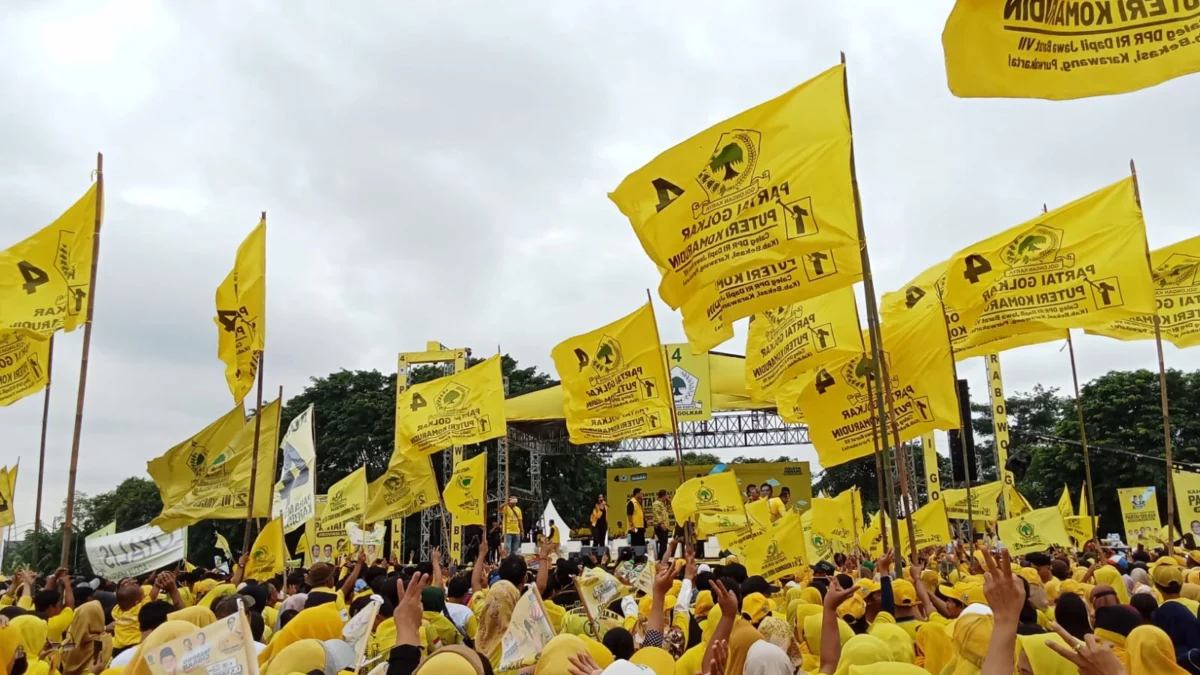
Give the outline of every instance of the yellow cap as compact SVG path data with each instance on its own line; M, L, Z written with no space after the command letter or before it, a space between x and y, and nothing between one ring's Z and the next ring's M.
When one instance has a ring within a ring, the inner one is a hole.
M1032 568L1021 568L1017 574L1031 585L1044 585L1037 570Z
M902 579L892 581L892 586L894 599L896 606L911 607L917 605L917 595L915 587L910 581Z
M1170 563L1160 563L1151 571L1151 577L1156 586L1166 587L1173 583L1181 586L1183 582L1183 576L1179 567Z
M652 606L653 599L650 595L646 595L638 602L638 611L641 616L649 617Z
M1200 549L1195 551L1188 551L1188 557L1195 563L1200 564Z
M858 581L860 592L864 598L881 590L881 584L878 582L871 579L862 579Z
M977 603L986 604L986 599L983 593L983 589L982 585L973 583L958 583L952 587L944 586L940 586L939 590L944 596L957 601L965 605Z
M837 609L837 615L848 623L859 620L865 615L866 607L864 598L861 595L855 594L847 598Z
M769 602L763 594L759 593L751 593L743 599L742 608L743 613L749 616L752 623L756 624L763 620L769 614L770 610Z
M707 616L715 604L711 591L705 591L698 592L693 610L694 615L697 619L701 619Z

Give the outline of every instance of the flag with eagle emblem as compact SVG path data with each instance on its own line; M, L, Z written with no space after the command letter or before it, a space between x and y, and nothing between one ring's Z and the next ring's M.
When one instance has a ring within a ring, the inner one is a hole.
M443 493L443 498L447 508L454 517L458 525L485 525L484 511L486 480L487 453L483 452L472 458L458 463Z

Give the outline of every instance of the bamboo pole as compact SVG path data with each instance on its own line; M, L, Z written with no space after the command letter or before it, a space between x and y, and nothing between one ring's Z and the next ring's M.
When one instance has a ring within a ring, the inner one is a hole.
M883 454L880 444L879 424L875 423L879 418L875 404L873 392L874 388L872 379L868 378L867 382L869 405L873 421L872 428L872 439L874 446L874 452L878 489L879 511L885 513L888 509L887 504L891 502L889 496L891 492L890 476L886 476L883 467ZM881 526L882 546L885 551L889 548L889 534L886 527Z
M59 566L69 567L77 474L78 459L82 428L94 311L96 299L97 278L101 228L104 205L103 153L97 153L96 178L97 182L96 203L93 236L93 247L90 270L88 292L92 295L88 300L81 355L79 381L69 469L67 496L65 508L64 533Z
M260 351L257 355L257 381L256 408L252 456L251 463L250 490L249 494L242 553L248 553L251 546L254 523L254 512L258 463L259 441L261 425L263 395L264 353Z
M854 146L851 139L850 158L850 172L860 250L869 334L872 365L872 376L879 382L881 355L883 348L880 335L878 311L862 212L861 197L857 177ZM899 543L899 526L894 515L896 511L895 495L890 485L890 461L885 455L882 467L885 473L885 485L888 486L890 506L893 512L892 523L893 543ZM875 392L876 405L883 447L890 451L884 419L884 394L882 388L878 388ZM851 107L849 97L848 76L843 68L843 86L848 125L853 140ZM841 55L841 63L846 66L846 59L844 51ZM897 572L902 567L897 559Z
M913 504L909 491L907 471L907 452L900 439L898 425L894 407L894 402L891 390L890 377L887 367L886 359L881 359L879 366L881 372L884 392L888 407L888 417L890 421L893 435L893 441L896 455L895 459L899 477L901 497L905 507L905 516L906 526L910 539L910 545L913 565L917 563L918 557L915 529L912 520ZM952 347L951 349L951 360L953 360Z
M971 482L970 461L964 430L960 430L960 447L962 456L963 470L965 481L968 518L967 524L968 530L968 544L972 546L974 542L973 507L971 496ZM950 344L952 373L953 380L952 384L961 420L963 407L958 385L957 364L953 352L953 344L951 331L944 302L939 292L939 303L948 342Z
M669 369L666 365L666 352L662 353L664 368L668 380L662 384L666 388L661 390L669 393L672 428L672 435L680 486L686 481L686 471L679 434L679 423L673 390L671 389ZM692 544L691 528L682 524L684 535L684 550ZM655 316L655 337L660 350L664 349L662 341L657 328L657 321ZM650 289L646 289L647 300L650 305L653 317L653 303ZM674 540L674 533L670 532L669 541ZM663 553L659 552L659 560L663 559Z
M1089 514L1095 513L1094 493L1090 462L1090 457L1080 393L1076 361L1070 331L1067 330L1067 339L1074 389L1074 400L1080 429L1081 443L1084 460L1087 491L1087 498L1089 509Z
M49 340L46 373L47 378L43 409L39 456L35 511L35 534L41 534L41 512L43 493L43 485L46 445L51 392L54 345L54 333L51 333ZM33 558L34 569L37 569L39 558L38 544L40 537L35 535L33 545Z

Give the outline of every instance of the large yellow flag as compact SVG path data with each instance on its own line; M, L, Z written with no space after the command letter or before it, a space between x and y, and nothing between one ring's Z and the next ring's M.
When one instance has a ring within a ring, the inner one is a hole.
M806 539L800 516L793 512L772 524L761 534L743 545L741 557L749 575L754 576L762 576L769 581L790 575L799 574L807 568Z
M22 328L46 335L58 330L71 331L84 323L91 294L90 277L97 209L97 184L93 184L83 196L53 223L13 246L0 252L0 330Z
M368 488L365 465L349 474L330 487L326 494L327 501L322 512L316 518L316 538L325 538L345 534L347 522L353 522L362 527L365 523L365 519L368 496Z
M746 523L745 508L741 498L736 475L732 470L719 473L696 477L685 482L677 488L671 501L672 509L677 522L683 522L698 514L706 515L727 516L739 527Z
M906 320L916 312L940 305L950 335L955 359L960 360L975 356L982 356L1019 347L1053 341L1066 338L1066 331L1059 329L1035 330L1036 324L1030 324L1030 330L1016 335L1004 335L968 344L968 331L961 314L944 301L946 274L950 261L946 260L930 267L899 290L883 294L880 305L880 315L884 323Z
M971 488L970 493L971 498L969 510L967 500L966 489L951 489L943 491L943 499L946 503L948 517L960 520L968 520L968 510L972 521L995 521L1000 520L1000 514L998 506L998 500L1004 489L1004 484L1000 480Z
M1001 540L1014 555L1023 555L1034 552L1044 551L1052 546L1070 547L1071 543L1065 528L1062 514L1058 508L1050 507L1031 511L1007 520L998 521L998 533Z
M1126 536L1126 544L1134 548L1140 543L1149 548L1156 546L1162 524L1160 518L1155 487L1118 488L1118 494Z
M1195 38L1197 4L1191 0L1181 3L1168 0L1059 2L1048 0L957 0L942 35L949 88L958 97L999 97L1062 100L1131 92L1200 70L1200 49Z
M1057 508L1065 522L1067 518L1075 517L1074 509L1070 497L1069 488L1064 485L1063 492L1057 505Z
M19 466L0 468L0 528L15 524L15 487Z
M1192 533L1198 542L1200 539L1200 474L1191 472L1181 471L1176 465L1173 478L1174 495L1181 525L1184 533Z
M454 469L453 474L443 493L443 497L447 508L456 520L456 523L464 526L485 524L484 508L486 493L486 479L487 453L483 452L469 460L460 461Z
M1182 348L1200 344L1200 256L1200 235L1151 252L1150 257L1162 339ZM1088 329L1089 333L1125 340L1154 339L1154 316L1151 314L1117 321L1105 327Z
M287 559L288 559L282 522L282 518L277 518L270 521L260 532L254 542L244 574L244 578L265 582L277 574L284 572Z
M577 444L612 441L671 433L673 429L671 410L671 390L664 356L660 343L652 305L648 303L631 314L593 331L567 339L550 352L561 380L564 397L563 405L571 442Z
M47 368L50 358L50 341L47 336L25 329L0 329L0 407L9 405L25 397L43 390L49 381L49 374Z
M208 468L238 436L246 425L245 413L242 404L237 404L229 412L186 440L169 449L165 454L148 462L147 471L159 490L161 499L164 505L175 503L183 499L199 480L207 474ZM228 458L222 456L220 461L224 463Z
M852 552L860 531L864 526L861 504L861 497L856 488L849 488L833 498L814 498L810 509L801 516L808 539L808 552L809 558L832 561L836 553Z
M873 516L860 536L860 546L872 558L878 558L886 553L883 546L883 540L885 531L891 537L890 522L885 512L879 511ZM889 538L889 544L894 547L896 543Z
M191 483L189 488L180 498L164 499L163 512L150 522L167 532L205 520L220 519L245 519L249 508L255 429L255 419L250 419L226 446L216 448L216 454L205 457L202 473L197 474L185 466L182 476L172 475L165 483L152 473L161 495L165 487ZM253 517L270 518L278 443L278 431L280 424L280 400L264 405L258 439L258 459L255 480Z
M455 445L470 445L505 436L507 432L504 411L504 388L499 354L460 372L407 388L396 397L396 451L415 458L426 456Z
M395 518L402 518L439 504L439 494L437 482L427 458L413 459L394 452L386 472L368 486L368 502L366 516L366 523L376 523Z
M1115 321L1154 313L1155 307L1154 287L1146 257L1146 232L1141 210L1136 202L1133 178L1128 178L955 253L947 273L946 304L957 309L968 329L968 345L986 344L1000 337L1053 328L1102 328Z
M1004 494L1005 503L1007 512L1007 517L1011 518L1034 510L1026 497L1022 494L1012 485L1006 484Z
M266 328L266 224L265 216L238 248L234 266L216 292L216 315L214 320L218 328L218 356L226 365L226 377L235 401L240 403L253 386L257 374L259 355L264 351Z
M849 286L862 279L861 252L857 246L804 253L794 259L737 272L701 289L685 300L681 308L684 331L694 351L703 352L713 348L733 337L733 324L736 320L823 295Z
M751 398L758 400L770 399L780 387L800 374L814 369L836 358L856 355L864 352L853 287L847 287L795 304L772 308L751 317L745 352L745 379Z
M940 312L927 311L914 320L882 326L883 355L889 376L895 419L901 441L910 440L936 429L952 429L960 427L951 353ZM875 408L876 398L867 392L871 368L868 354L860 354L827 363L815 372L803 375L798 379L796 404L802 411L821 464L827 468L873 453L879 417ZM783 418L791 422L791 402L782 398L784 391L776 395ZM891 440L892 422L889 416L887 432Z
M941 546L953 542L954 538L950 532L945 500L937 500L929 503L915 511L912 516L914 533L916 541L916 549L921 550L936 546ZM911 551L908 529L906 523L900 523L900 533L901 545L899 549L906 555Z
M771 516L768 501L764 499L759 500L745 504L746 525L732 531L718 532L714 530L723 528L724 524L720 524L716 527L709 525L709 519L718 519L723 516L699 516L700 529L705 535L715 534L721 548L735 553L740 553L744 545L765 531L767 527L771 525ZM734 523L734 519L729 519L730 523Z
M1079 515L1065 520L1065 524L1068 534L1081 545L1085 542L1094 538L1097 519L1093 516L1089 516L1089 511L1087 503L1086 484L1081 487L1078 511Z

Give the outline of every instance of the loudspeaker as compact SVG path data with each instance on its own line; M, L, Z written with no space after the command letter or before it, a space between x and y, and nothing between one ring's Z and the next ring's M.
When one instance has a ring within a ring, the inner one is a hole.
M604 554L609 550L605 547L581 546L580 549L579 554L583 560L587 560L590 555L594 555L598 560L602 559Z
M618 549L618 559L622 561L627 560L632 560L637 557L646 555L647 547L645 546L637 546L635 547L625 546Z
M1032 461L1031 455L1024 451L1017 451L1009 457L1004 469L1012 472L1015 480L1022 480L1030 466Z
M960 484L965 482L968 469L964 469L964 450L966 457L966 465L969 469L970 478L972 485L978 481L978 468L975 453L973 430L971 422L969 388L967 380L961 379L957 382L959 394L961 430L949 430L948 435L954 482Z

